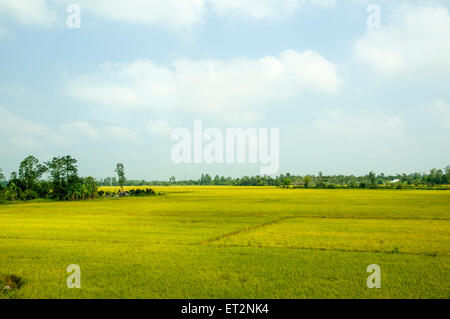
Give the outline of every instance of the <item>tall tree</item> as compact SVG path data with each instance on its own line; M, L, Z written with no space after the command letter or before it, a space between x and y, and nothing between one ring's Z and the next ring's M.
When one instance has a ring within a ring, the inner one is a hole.
M13 172L11 172L10 176L10 180L17 180L18 179L17 174L14 170Z
M312 180L311 176L307 175L309 176L305 176L303 179L304 186L305 188L309 188L311 186Z
M62 167L63 171L62 172L66 181L69 181L70 179L78 176L77 160L73 158L70 156L66 156L61 158Z
M377 187L377 183L376 176L374 172L370 172L368 176L369 183L369 187L371 188L375 188Z
M119 184L121 186L122 192L123 190L126 179L125 176L124 166L122 163L118 163L116 166L116 168L115 172L116 172L118 176L118 180Z
M55 186L61 184L61 183L63 179L63 167L61 158L57 157L55 157L50 161L45 162L46 165L50 175L50 177L54 185Z
M446 183L449 184L450 184L450 166L448 166L445 168L446 176Z
M323 175L323 173L321 172L319 172L318 181L318 185L316 185L320 188L324 188Z
M5 181L5 177L0 167L0 192L1 192L3 188L2 182L3 183ZM0 197L2 194L0 193Z
M75 189L80 182L78 175L78 170L76 165L77 161L70 156L63 157L54 157L52 161L46 162L47 167L52 181L53 187L53 196L59 199L63 199L70 200Z
M23 160L20 164L19 169L19 178L23 185L24 185L26 190L32 189L37 183L39 179L46 170L45 166L41 165L36 157L32 156L29 156Z

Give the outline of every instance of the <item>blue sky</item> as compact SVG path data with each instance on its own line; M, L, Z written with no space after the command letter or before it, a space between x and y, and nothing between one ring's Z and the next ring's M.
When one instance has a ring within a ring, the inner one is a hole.
M233 0L129 1L0 0L0 134L0 167L8 176L27 155L33 154L43 161L57 155L71 154L79 160L80 175L113 176L115 163L124 162L129 178L166 179L170 176L196 178L202 173L236 176L259 174L259 165L209 165L205 164L175 165L169 155L174 144L169 133L176 127L192 128L193 120L202 120L205 127L230 128L280 128L280 172L340 174L364 174L370 171L389 173L423 171L450 164L450 30L449 1L280 0L238 1ZM72 3L79 4L81 9L81 29L68 29L66 7ZM381 10L381 28L372 30L366 25L368 4L377 4Z

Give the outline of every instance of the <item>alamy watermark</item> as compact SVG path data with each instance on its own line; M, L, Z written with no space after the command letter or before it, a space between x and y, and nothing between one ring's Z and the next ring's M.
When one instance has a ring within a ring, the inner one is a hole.
M261 164L260 172L263 176L277 173L279 169L279 128L273 128L269 129L265 128L227 128L223 130L216 128L211 128L203 129L203 124L201 120L195 120L192 130L185 128L178 128L172 131L172 140L177 142L172 149L171 155L172 161L176 164L203 164Z
M75 264L71 264L66 268L67 273L71 273L67 278L66 283L68 288L73 289L75 288L80 289L81 287L81 270L80 266Z
M80 29L81 27L81 9L80 5L76 4L70 4L67 8L66 10L69 15L68 16L66 22L67 27L70 29Z
M370 16L367 18L366 23L369 30L380 29L381 27L381 8L379 5L375 4L370 4L367 8L367 13L370 13Z
M372 264L367 267L367 271L368 273L372 273L367 279L367 287L371 289L375 288L380 289L381 287L381 269L379 265L375 264Z

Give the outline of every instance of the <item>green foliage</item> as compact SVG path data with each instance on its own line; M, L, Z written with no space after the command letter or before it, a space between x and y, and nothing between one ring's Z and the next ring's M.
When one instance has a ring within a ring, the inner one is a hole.
M9 184L8 182L8 187L6 191L4 196L6 200L10 201L14 201L17 200L22 197L22 193L21 189L16 183L17 179L15 180L10 180Z
M0 167L0 200L4 200L3 195L4 197L3 191L4 193L3 188L3 184L5 180L5 176L4 176L2 171Z
M46 167L40 164L37 158L33 156L29 156L23 160L20 164L19 169L19 178L21 182L24 186L26 191L32 190L36 186L39 179L46 171Z
M40 198L46 199L51 197L52 189L52 182L48 181L41 181L38 185L36 189L39 197Z
M303 180L304 184L304 186L306 189L311 187L312 180L311 176L305 176Z
M118 182L122 189L122 191L126 180L125 176L124 165L122 163L118 163L116 166L116 168L115 172L117 173L118 177Z
M148 187L144 187L140 186L141 187L128 186L122 190L122 187L120 192L114 187L107 186L103 186L98 192L98 196L102 197L105 196L109 197L112 196L152 196L156 195L156 193L152 188Z
M91 199L96 198L97 195L98 185L97 181L92 177L88 177L84 179L83 180L83 184L85 185L86 191L85 195L89 198Z
M35 190L29 189L27 189L21 193L21 199L26 200L31 200L39 198L39 194Z
M368 180L369 188L373 189L377 188L377 180L376 176L374 172L370 172L368 178Z
M285 178L290 179L294 188L332 188L331 184L336 188L349 188L354 189L358 188L369 189L403 188L414 189L434 189L438 187L441 189L447 189L450 182L450 166L442 170L431 170L429 174L419 173L388 175L381 173L378 176L374 171L362 176L346 175L323 175L320 171L318 176L312 175L303 176L287 174L281 174L275 177L269 176L244 176L240 178L234 178L215 175L214 179L208 174L202 174L198 180L177 180L173 177L165 181L126 180L124 186L139 186L152 185L156 186L183 185L206 185L239 186L270 186L285 187ZM119 186L116 178L109 177L99 181L99 186ZM398 182L391 182L398 179ZM399 183L403 186L398 187Z
M323 176L323 173L321 172L319 172L319 175L317 179L317 188L324 188L325 184Z
M72 158L71 156L67 156L63 157L54 157L52 161L45 162L50 175L52 183L52 190L51 197L55 199L64 200L70 200L77 199L82 192L82 188L80 178L78 177L77 160Z
M287 187L291 186L292 184L292 180L289 178L285 178L284 181L284 186Z

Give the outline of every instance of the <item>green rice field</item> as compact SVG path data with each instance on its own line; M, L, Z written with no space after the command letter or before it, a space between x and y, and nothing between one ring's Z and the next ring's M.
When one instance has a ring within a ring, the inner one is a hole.
M450 298L450 191L399 190L323 190L283 189L267 187L181 187L155 187L164 195L147 197L111 198L74 202L40 201L0 205L0 281L14 274L23 281L20 288L0 291L0 298L258 298ZM79 265L81 270L81 289L68 289L66 267L72 264ZM367 267L372 264L380 265L381 272L381 289L368 289L366 281L368 276Z

